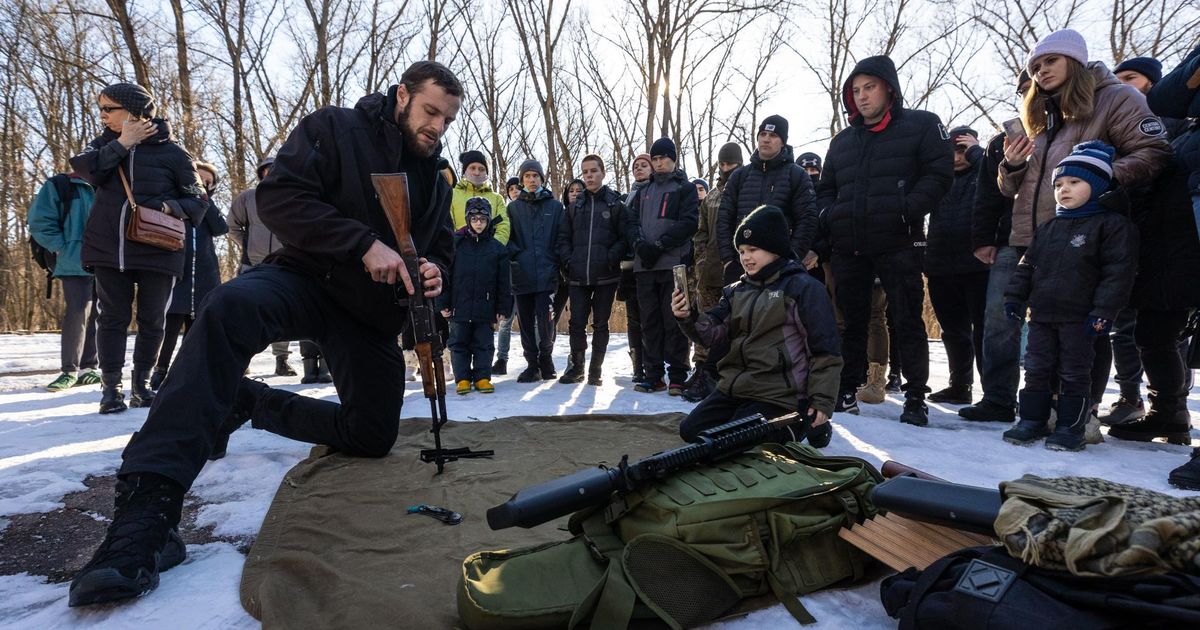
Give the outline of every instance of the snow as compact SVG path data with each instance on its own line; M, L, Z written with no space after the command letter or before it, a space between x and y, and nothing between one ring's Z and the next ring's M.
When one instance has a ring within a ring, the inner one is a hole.
M0 372L11 374L0 377L0 531L13 515L56 510L65 494L82 490L85 476L113 474L129 436L145 421L146 409L105 416L96 414L99 386L79 387L55 395L42 389L54 376L28 373L57 367L60 339L54 334L0 335ZM930 426L923 429L900 424L901 399L891 395L883 405L862 405L863 416L834 415L834 438L826 453L858 455L876 464L893 459L960 483L989 486L1030 473L1046 476L1079 475L1102 477L1176 495L1186 494L1166 485L1167 472L1187 460L1188 447L1111 440L1078 453L1057 453L1038 447L1018 448L1001 442L1002 425L959 421L952 406L930 404ZM0 626L8 628L125 628L129 627L238 628L258 625L239 605L237 590L244 557L228 542L189 546L187 561L165 575L157 591L125 605L72 609L66 607L67 584L47 584L44 577L23 574L0 576ZM639 394L630 389L625 335L612 335L605 370L605 386L515 383L516 372L495 378L496 394L449 395L447 406L451 419L482 421L527 414L686 412L692 405L665 394ZM207 465L191 490L204 503L198 525L214 525L216 536L247 537L255 535L283 474L309 453L309 446L261 431L243 430L233 435L227 458ZM878 599L878 582L804 596L803 602L823 628L894 628L896 623L885 615ZM253 359L251 374L265 376L267 383L321 398L335 398L333 386L299 386L297 378L273 377L273 357L266 351ZM715 627L731 629L799 627L779 604ZM947 372L941 344L931 343L931 388L943 388ZM416 386L407 387L405 414L427 415L427 407ZM565 334L555 344L561 370L568 352ZM1200 393L1188 398L1194 425L1200 411ZM1117 397L1111 382L1105 405Z

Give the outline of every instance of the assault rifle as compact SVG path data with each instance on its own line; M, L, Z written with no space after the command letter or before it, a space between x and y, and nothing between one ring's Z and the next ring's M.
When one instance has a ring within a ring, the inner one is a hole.
M389 174L371 174L372 182L396 240L398 249L414 289L414 295L406 295L403 285L398 283L396 289L398 303L407 305L408 323L415 341L414 349L418 359L424 395L430 402L435 449L422 449L419 456L424 463L436 463L438 474L442 473L445 464L463 458L492 457L493 450L472 451L468 448L443 448L439 430L447 422L445 377L442 357L444 346L437 328L432 300L424 296L423 283L419 269L420 259L410 232L410 212L406 173Z
M688 466L710 463L722 458L739 454L769 439L776 430L787 427L802 416L795 412L767 420L760 413L745 417L700 432L695 442L673 449L654 454L631 464L625 454L618 465L612 468L602 466L579 471L569 475L520 490L504 503L487 510L487 519L490 529L497 530L516 526L530 528L587 507L599 505L609 501L613 492L623 495L634 491L645 483L671 475Z

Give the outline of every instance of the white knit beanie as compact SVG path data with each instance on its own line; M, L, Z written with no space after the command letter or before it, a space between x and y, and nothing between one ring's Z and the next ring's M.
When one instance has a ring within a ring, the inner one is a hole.
M1034 47L1029 53L1026 59L1025 65L1031 76L1034 74L1031 68L1032 62L1039 57L1049 54L1059 54L1074 59L1084 66L1088 63L1088 51L1086 42L1080 33L1072 29L1062 29L1048 35L1036 43Z

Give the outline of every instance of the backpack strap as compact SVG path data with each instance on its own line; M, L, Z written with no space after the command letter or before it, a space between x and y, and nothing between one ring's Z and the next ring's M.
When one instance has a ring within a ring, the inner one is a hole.
M583 536L597 561L608 563L604 579L600 580L575 610L568 625L572 629L587 621L594 630L601 630L626 628L633 614L636 595L626 576L622 556L625 544L605 521L603 511L596 511L586 518L571 524L581 528Z
M816 619L807 610L803 605L797 595L789 592L779 581L772 572L768 571L766 575L767 582L772 592L796 621L803 625L807 625L816 623Z
M936 561L921 572L919 577L914 583L909 594L907 604L902 610L899 625L900 630L914 629L918 627L917 614L920 603L938 580L954 565L961 561L964 565L983 555L980 548L968 548L945 556Z
M73 183L68 175L61 173L52 176L50 180L59 198L58 219L60 228L64 223L66 218L70 212L73 200L77 197Z

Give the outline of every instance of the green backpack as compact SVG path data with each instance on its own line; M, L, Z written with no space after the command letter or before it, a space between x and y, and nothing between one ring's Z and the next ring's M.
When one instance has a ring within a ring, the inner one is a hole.
M800 623L815 622L796 597L838 583L862 578L865 555L841 539L837 531L876 515L868 493L883 477L866 461L851 457L828 457L811 447L793 442L784 445L766 444L733 458L682 472L624 497L615 495L610 505L574 514L569 522L572 539L523 549L479 552L466 558L457 596L460 619L468 629L571 628L584 624L596 629L625 628L635 619L656 619L676 629L701 625L728 613L744 598L773 593Z

